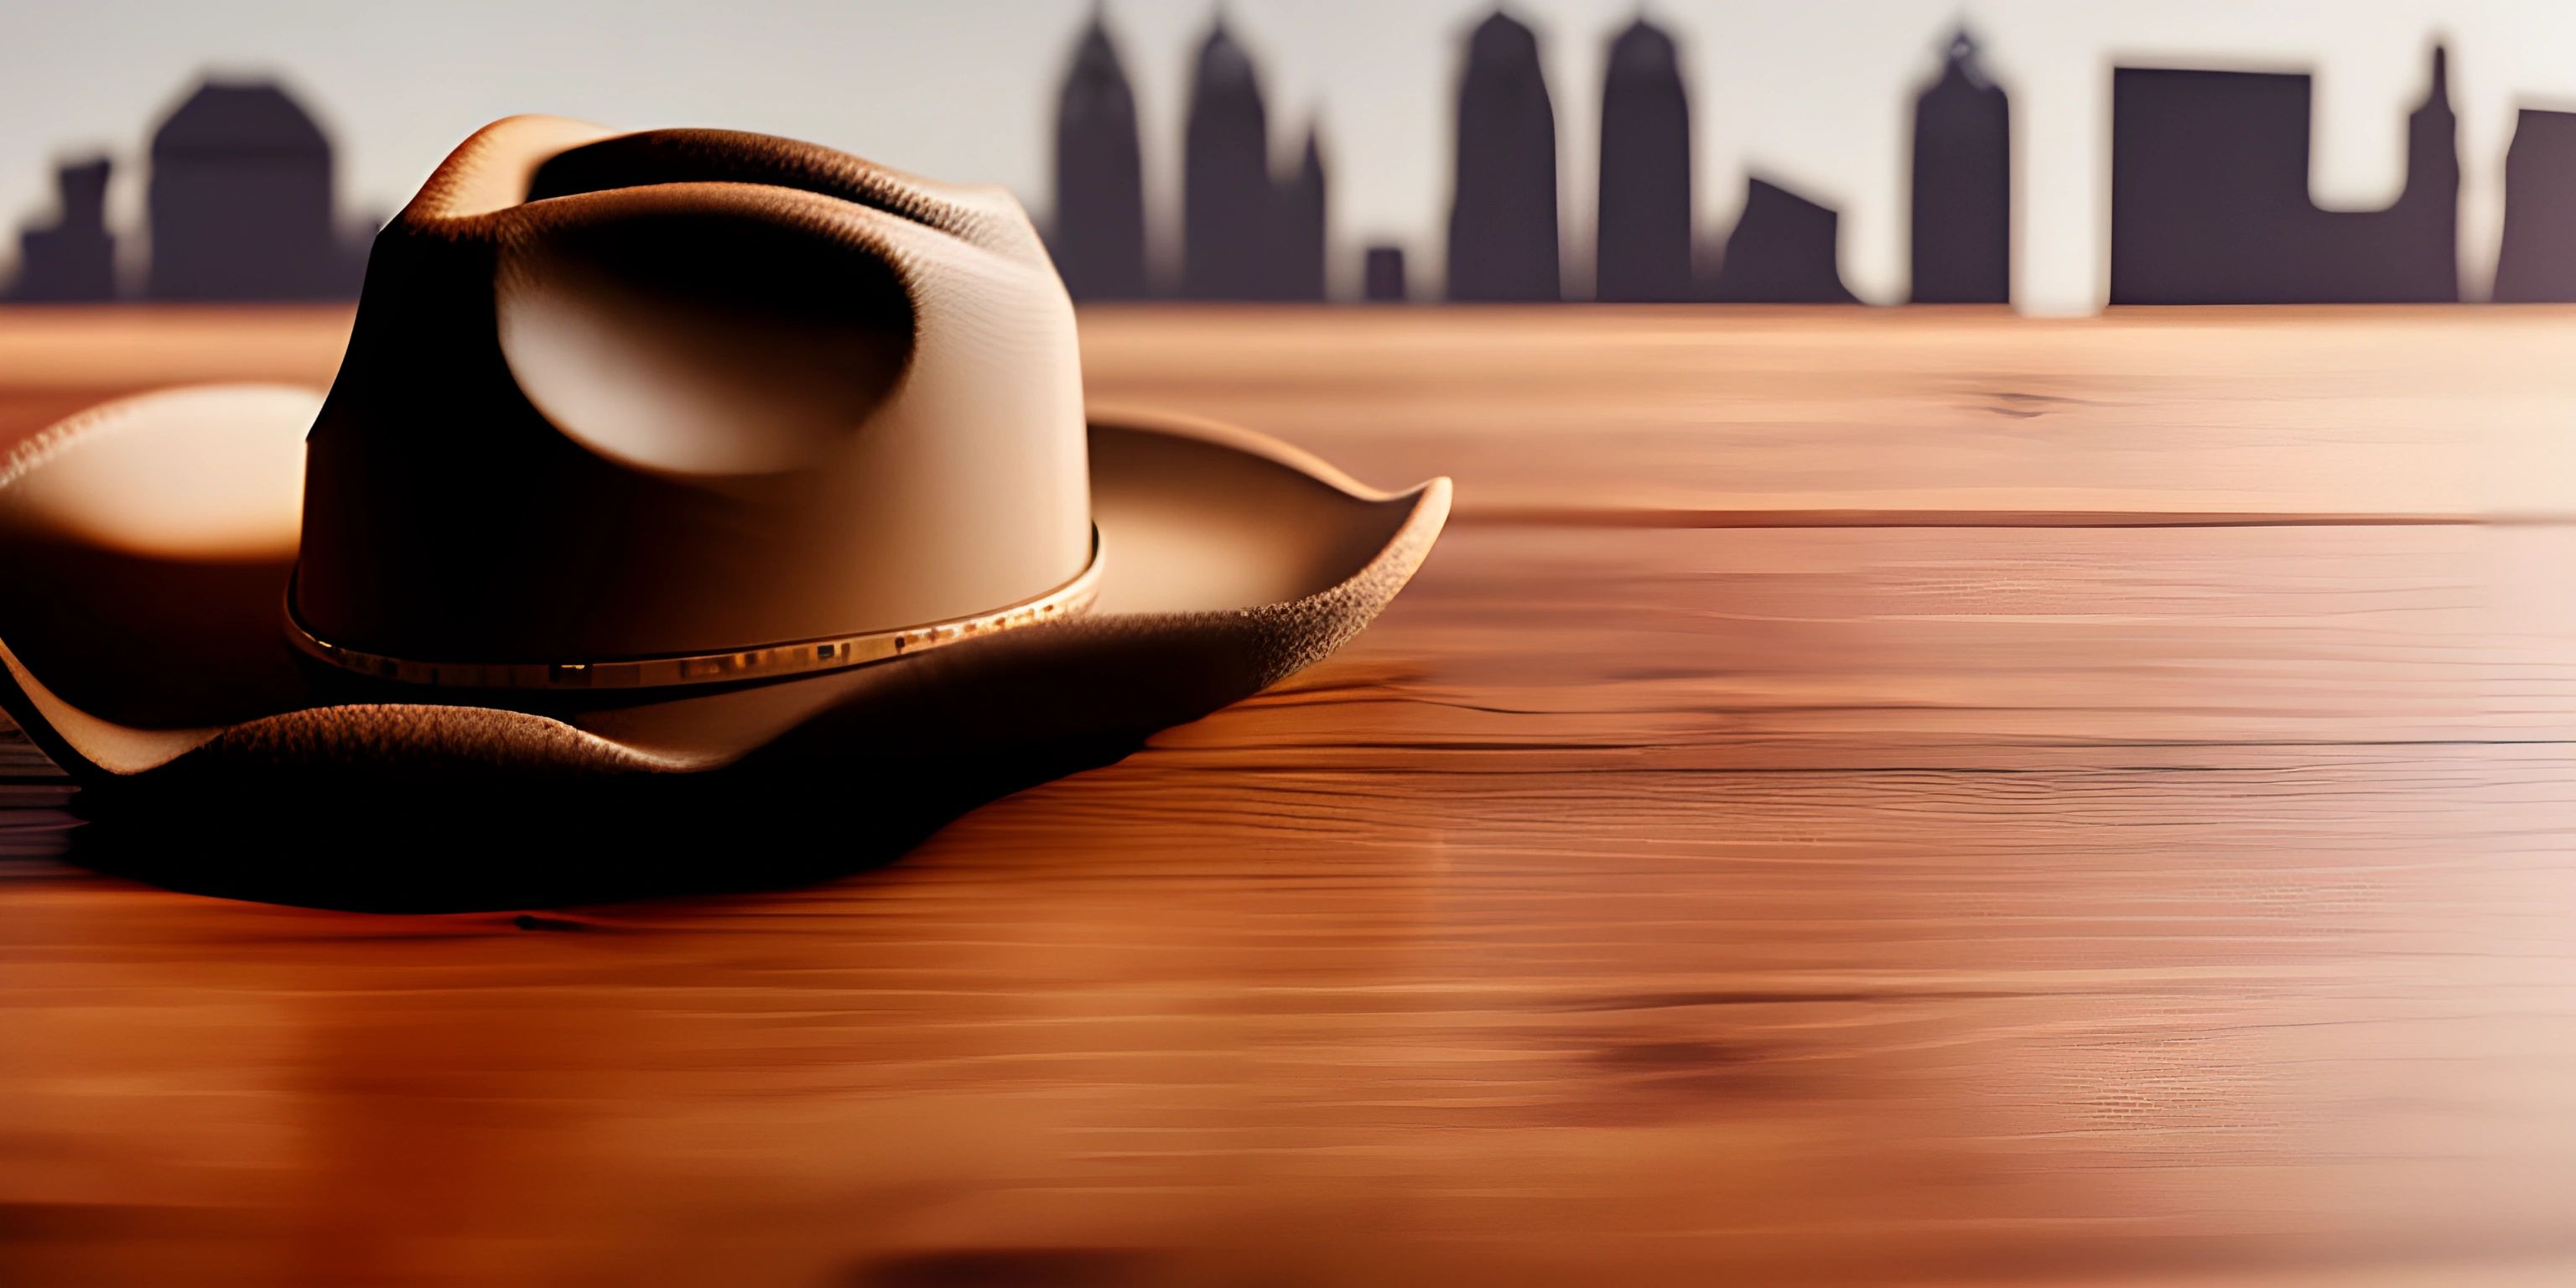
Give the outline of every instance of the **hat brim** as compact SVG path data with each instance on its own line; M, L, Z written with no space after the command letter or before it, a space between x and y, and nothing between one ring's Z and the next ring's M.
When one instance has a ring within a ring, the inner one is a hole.
M299 532L303 439L319 400L311 391L273 386L207 386L138 396L91 410L29 440L0 469L0 704L48 755L102 800L180 791L198 807L311 817L316 801L367 799L382 808L391 786L556 813L581 784L650 783L652 801L675 801L674 785L748 782L880 799L867 785L998 766L991 783L1010 791L1058 762L1112 759L1146 735L1232 703L1331 653L1368 623L1421 565L1448 514L1446 478L1395 494L1365 488L1313 457L1243 429L1184 419L1095 410L1088 435L1103 581L1092 613L872 665L743 686L618 694L456 694L331 673L297 657L283 636L280 607Z

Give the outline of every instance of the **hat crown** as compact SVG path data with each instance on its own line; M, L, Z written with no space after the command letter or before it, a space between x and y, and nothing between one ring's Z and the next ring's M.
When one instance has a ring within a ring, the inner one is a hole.
M937 184L808 144L720 130L613 133L570 121L522 116L491 125L458 148L376 241L348 354L310 436L296 612L308 630L336 644L426 661L570 663L742 649L959 619L1043 595L1081 575L1092 549L1077 341L1070 304L1027 217L1005 192Z

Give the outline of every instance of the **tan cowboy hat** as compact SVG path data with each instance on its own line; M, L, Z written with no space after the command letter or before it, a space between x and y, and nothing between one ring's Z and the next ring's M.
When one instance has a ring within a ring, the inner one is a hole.
M1122 752L1151 730L1200 716L1322 658L1363 628L1419 567L1448 513L1447 479L1392 494L1365 488L1312 457L1239 428L1147 416L1084 416L1073 310L1026 216L1005 192L936 184L803 143L704 129L617 134L569 121L521 116L484 128L453 153L375 244L351 341L328 396L282 386L198 386L93 408L36 436L0 467L0 704L99 802L95 817L167 840L208 816L232 817L272 846L283 827L319 844L363 810L405 819L359 847L455 824L512 831L536 815L548 847L608 836L598 803L665 836L684 810L742 798L904 842L934 822L900 806L964 774L977 798Z

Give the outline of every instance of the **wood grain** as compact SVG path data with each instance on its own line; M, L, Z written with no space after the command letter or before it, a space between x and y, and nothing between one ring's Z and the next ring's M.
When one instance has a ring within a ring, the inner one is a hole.
M21 742L0 758L0 1284L1072 1284L1599 1283L2563 1284L2576 1279L2576 645L2576 473L2576 313L2542 310L2163 313L2045 324L1971 312L1137 310L1085 318L1094 397L1223 416L1281 433L1384 485L1455 474L1460 519L1411 590L1345 655L1110 767L1023 793L964 818L892 869L792 893L459 917L375 917L203 900L62 865L66 788ZM328 380L342 313L0 313L0 412L16 432L99 397L182 377Z

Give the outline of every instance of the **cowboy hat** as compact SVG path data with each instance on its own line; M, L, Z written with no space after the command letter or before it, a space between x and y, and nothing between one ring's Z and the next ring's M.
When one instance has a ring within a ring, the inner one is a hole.
M842 801L984 765L1003 790L1204 714L1323 658L1362 628L1419 567L1447 515L1447 480L1386 494L1251 431L1164 416L1084 413L1072 308L1027 218L1004 192L928 182L805 143L705 129L618 134L563 120L520 116L484 128L455 151L376 241L349 346L330 391L236 384L150 393L92 409L34 436L0 468L0 705L95 798L165 822L172 791L274 834L281 810L355 801L449 819L472 801L560 818L585 785L626 807L684 802L718 784Z

